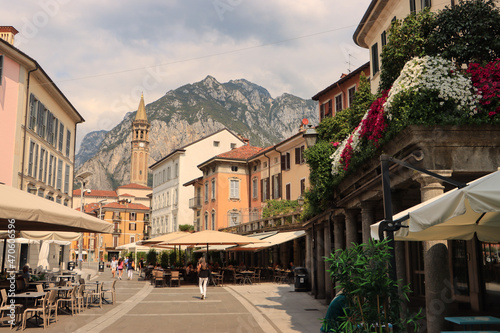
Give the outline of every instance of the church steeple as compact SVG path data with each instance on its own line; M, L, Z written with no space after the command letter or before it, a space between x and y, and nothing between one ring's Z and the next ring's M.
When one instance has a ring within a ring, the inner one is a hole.
M147 186L148 174L149 141L149 134L150 124L147 119L143 94L141 98L135 119L132 124L131 159L131 167L130 182Z

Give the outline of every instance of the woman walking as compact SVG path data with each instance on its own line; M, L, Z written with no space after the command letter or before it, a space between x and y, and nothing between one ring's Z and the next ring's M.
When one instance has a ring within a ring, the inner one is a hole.
M124 266L123 259L121 258L119 258L118 263L118 279L121 280L122 278L123 270Z
M116 257L113 257L111 263L111 267L112 277L115 278L116 276L116 272L118 265L118 260L117 262Z
M197 269L199 280L199 284L201 296L201 300L206 299L207 286L210 273L205 260L202 256L199 261Z
M133 278L133 274L135 266L134 265L134 259L133 261L132 257L129 257L127 264L127 268L128 280L132 280Z

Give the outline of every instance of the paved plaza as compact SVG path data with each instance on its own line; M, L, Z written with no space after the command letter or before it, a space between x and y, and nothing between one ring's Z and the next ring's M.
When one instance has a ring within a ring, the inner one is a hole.
M209 287L206 300L201 300L198 286L184 285L180 287L172 287L156 288L147 281L139 280L136 273L133 281L119 280L116 285L117 301L114 305L104 304L102 310L98 306L86 310L75 316L65 314L59 315L59 321L45 330L29 325L24 332L94 332L119 333L134 332L231 332L254 333L295 332L319 332L320 320L326 312L327 306L306 293L294 291L293 285L266 282L252 285L226 285L222 287ZM107 281L105 288L111 285L111 274L107 268L103 274L92 276L92 281ZM9 327L1 327L0 331L8 331Z

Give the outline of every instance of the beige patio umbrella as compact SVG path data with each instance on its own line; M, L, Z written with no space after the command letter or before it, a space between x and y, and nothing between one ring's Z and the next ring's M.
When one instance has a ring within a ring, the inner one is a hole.
M209 245L244 245L248 244L266 242L261 240L254 238L231 233L215 231L213 230L206 230L198 232L192 233L185 236L168 242L160 243L160 245L181 245L202 246L206 246L208 252Z
M14 227L16 231L60 231L83 232L110 233L114 232L112 224L72 209L68 207L6 185L0 185L0 230L8 230L10 225Z
M148 247L161 248L172 249L172 247L162 243L172 241L190 234L189 232L177 231L178 232L174 232L162 235L151 239L139 241L136 243L139 245Z

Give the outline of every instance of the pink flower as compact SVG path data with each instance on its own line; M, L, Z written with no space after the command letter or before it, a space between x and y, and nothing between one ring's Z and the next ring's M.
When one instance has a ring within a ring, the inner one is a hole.
M338 142L331 142L331 144L335 147L339 146L340 143Z

